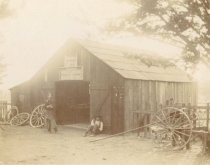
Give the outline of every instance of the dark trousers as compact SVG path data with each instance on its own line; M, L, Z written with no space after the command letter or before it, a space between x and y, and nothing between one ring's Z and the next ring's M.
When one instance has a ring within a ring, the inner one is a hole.
M85 133L86 136L89 132L90 133L96 135L102 132L99 130L99 126L97 125L90 125Z
M57 126L54 120L55 119L51 119L47 118L46 121L46 126L48 131L51 132L54 130L55 132L59 131L57 129Z

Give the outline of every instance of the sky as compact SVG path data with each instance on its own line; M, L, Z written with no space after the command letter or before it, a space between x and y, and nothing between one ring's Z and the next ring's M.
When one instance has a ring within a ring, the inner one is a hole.
M127 4L111 0L101 1L103 0L35 0L12 0L10 3L10 8L15 12L13 16L9 18L0 20L0 55L4 55L5 60L8 64L7 74L3 86L12 86L30 78L56 51L69 37L79 38L86 38L90 36L95 36L96 39L99 35L99 29L108 21L110 21L130 11L131 7Z
M103 32L103 28L108 22L117 20L118 19L133 12L134 8L131 4L118 0L38 0L10 0L10 9L14 11L14 13L10 18L0 20L0 54L5 57L4 61L8 64L6 75L3 83L0 87L3 88L8 88L14 85L16 85L30 78L65 42L68 39L72 37L75 38L86 39L86 38L119 44L146 50L158 52L162 54L173 56L180 54L181 50L180 49L165 43L160 42L144 36L136 36L126 33L110 36L106 36Z

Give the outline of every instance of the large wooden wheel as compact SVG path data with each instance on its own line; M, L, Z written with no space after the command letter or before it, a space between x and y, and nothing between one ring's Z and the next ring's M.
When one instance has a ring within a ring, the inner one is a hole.
M151 128L153 137L155 141L159 144L159 146L164 148L165 147L169 148L171 147L175 149L181 149L185 147L190 141L192 134L192 123L189 117L182 109L178 109L173 107L168 107L159 111L153 116L152 120L152 124Z
M30 114L28 113L20 113L18 114L11 119L10 121L10 125L15 126L20 126L26 123L28 120L30 116Z
M31 128L32 127L38 128L44 126L46 117L45 111L44 104L42 104L38 106L34 108L34 109L31 114L30 121Z

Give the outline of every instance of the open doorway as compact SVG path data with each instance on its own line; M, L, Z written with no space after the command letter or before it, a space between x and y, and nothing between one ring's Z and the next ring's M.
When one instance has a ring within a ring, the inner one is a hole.
M64 81L60 81L56 82L55 95L56 112L56 116L58 124L71 124L84 123L88 123L89 121L90 115L89 100L89 82L78 80L66 80Z

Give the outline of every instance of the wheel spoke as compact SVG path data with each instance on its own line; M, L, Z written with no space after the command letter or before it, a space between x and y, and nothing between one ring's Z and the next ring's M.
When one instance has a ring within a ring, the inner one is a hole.
M175 144L180 147L187 143L187 140L188 142L190 138L192 133L192 126L191 121L187 114L182 110L176 108L170 107L167 108L163 110L161 110L154 116L154 120L152 120L154 126L152 130L154 131L154 135L156 139L158 139L165 143L162 143L165 147L168 146L167 144L177 143Z
M168 124L167 119L164 113L163 112L162 110L161 112L165 122L166 123Z
M185 133L175 130L173 131L179 134L183 134L182 135L190 137L191 135Z
M40 126L40 119L38 117L38 119L37 122L38 120L37 126Z
M180 123L180 124L175 126L174 128L178 128L180 126L184 126L186 124L189 126L191 126L191 124L189 124L189 121L184 121L186 122Z
M177 120L176 119L174 124L175 126L177 122L180 121L181 117L180 116Z
M38 120L36 120L34 124L36 126L37 126Z
M32 119L32 121L37 120L38 116L33 116Z
M177 112L176 110L173 115L172 123L171 121L170 124L174 124L174 122L173 122L175 119Z
M174 134L172 134L172 144L174 139L175 143L175 145L178 145L179 143L178 139L176 138L179 137L178 135Z
M156 117L161 123L162 124L165 126L167 125L157 116Z
M16 126L14 125L18 126L22 125L29 119L30 115L27 113L20 113L15 116L10 120L10 124Z
M44 104L40 105L36 107L35 108L32 112L30 119L30 125L33 127L41 127L43 124L42 120L43 120L45 115L44 112L44 105L42 105Z
M40 120L40 127L43 123L43 121L41 117Z
M169 133L165 130L163 131L158 131L154 133L156 134L160 135L159 134Z

